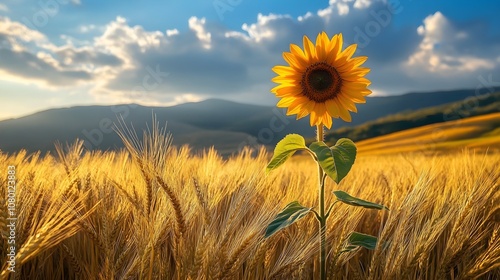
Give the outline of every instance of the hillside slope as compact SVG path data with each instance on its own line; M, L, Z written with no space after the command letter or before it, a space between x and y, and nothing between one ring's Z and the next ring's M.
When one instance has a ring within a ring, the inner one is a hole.
M439 123L406 130L362 141L356 143L358 150L361 155L372 155L402 153L415 152L427 154L433 154L443 152L455 151L467 148L478 150L483 152L487 150L491 152L500 152L500 113L493 113L485 115L472 117L443 123Z
M409 129L431 124L456 120L474 116L483 115L498 112L500 112L500 91L492 94L488 94L466 98L466 99L438 106L430 107L412 111L408 111L397 114L391 115L354 127L347 127L328 132L325 136L325 140L331 144L335 143L337 139L346 137L356 141L358 141Z

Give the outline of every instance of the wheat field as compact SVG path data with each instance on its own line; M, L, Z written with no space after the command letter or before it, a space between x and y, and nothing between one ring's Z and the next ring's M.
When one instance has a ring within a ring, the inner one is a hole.
M306 206L316 206L318 197L316 166L312 159L299 155L266 177L264 171L271 154L262 150L255 156L248 150L224 160L213 149L194 156L188 147L173 148L165 130L155 129L142 138L127 130L122 131L127 150L116 152L83 152L82 141L68 146L59 145L57 154L44 156L22 152L10 155L0 153L0 170L7 170L9 165L16 166L17 186L16 273L8 272L6 253L1 254L3 279L317 279L318 225L312 215L268 238L263 237L266 226L285 205L295 200ZM434 156L417 155L359 156L351 172L339 186L327 180L327 206L334 201L331 191L341 189L355 196L388 206L391 211L375 211L336 203L328 223L328 279L500 279L500 154L477 154L465 151L457 154ZM376 251L362 249L340 255L346 236L353 230L380 237ZM3 187L1 198L1 250L7 253L6 210L7 188ZM0 185L6 186L7 174L0 176Z

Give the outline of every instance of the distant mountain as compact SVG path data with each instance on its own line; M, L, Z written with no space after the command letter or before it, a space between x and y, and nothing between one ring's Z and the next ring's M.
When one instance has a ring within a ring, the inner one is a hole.
M48 151L54 150L54 141L73 143L78 138L84 140L86 148L106 150L123 147L122 142L112 129L112 125L122 118L126 124L131 125L140 133L149 126L150 128L153 113L161 124L167 123L167 129L172 133L175 145L189 144L195 150L206 148L213 146L224 155L238 150L244 146L262 144L272 146L289 133L298 133L307 137L314 137L315 129L309 126L309 117L296 121L294 116L285 117L285 109L279 109L272 106L263 106L244 104L215 99L210 99L200 102L183 104L171 107L148 107L130 104L111 106L82 106L48 110L19 118L0 121L0 150L7 152L13 152L23 149L33 152L37 150ZM399 96L377 97L368 98L367 103L358 105L359 113L353 115L353 123L344 123L339 120L334 120L334 128L357 125L388 115L445 104L476 95L474 89L442 92L412 93Z
M213 146L222 153L226 154L237 150L246 145L269 144L274 144L289 133L299 133L312 136L315 130L309 126L307 118L296 123L293 117L286 117L284 110L272 107L242 104L226 101L213 99L195 103L188 103L170 107L146 107L133 104L110 106L82 106L60 109L53 109L33 114L22 118L0 121L0 149L7 152L12 152L22 149L26 149L31 152L38 150L46 151L54 149L54 141L73 143L77 138L85 140L85 146L89 149L100 149L104 150L120 148L124 146L112 127L121 118L125 124L132 127L139 133L151 126L152 118L154 114L161 125L167 124L167 130L173 134L174 145L188 144L196 150Z

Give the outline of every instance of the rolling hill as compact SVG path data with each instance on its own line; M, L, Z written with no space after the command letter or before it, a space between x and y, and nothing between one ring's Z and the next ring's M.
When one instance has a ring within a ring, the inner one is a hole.
M289 133L298 133L307 137L313 137L315 130L310 127L308 118L296 121L295 116L285 117L285 110L269 106L250 105L215 99L211 99L200 102L183 104L171 107L146 107L133 104L110 106L81 106L48 110L19 118L0 121L0 151L13 152L23 149L30 151L54 151L54 141L73 143L76 139L84 139L86 148L106 150L119 148L123 146L121 141L111 127L121 118L128 125L132 125L139 133L151 125L152 116L155 115L160 124L167 124L167 128L173 135L174 145L189 144L195 151L213 146L222 154L229 154L238 150L244 146L261 144L272 146ZM335 120L335 127L359 125L367 121L390 115L441 105L475 96L475 90L448 91L404 94L400 96L370 97L365 104L359 104L359 114L353 114L353 122L348 124Z
M482 115L491 113L500 112L500 92L471 97L469 97L463 100L437 106L411 111L407 111L393 115L389 115L373 121L354 127L346 127L329 132L325 136L325 141L331 144L335 143L337 139L345 137L349 138L355 141L363 140L404 130L431 124L456 120L474 116Z
M471 117L442 123L438 123L401 131L357 142L358 151L362 155L378 155L383 154L406 153L412 152L415 153L432 154L460 150L464 148L493 152L500 152L500 113L492 113L484 115Z

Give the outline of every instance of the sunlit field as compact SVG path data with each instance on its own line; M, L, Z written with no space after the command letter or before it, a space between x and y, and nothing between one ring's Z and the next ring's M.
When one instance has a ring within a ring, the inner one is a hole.
M118 152L84 152L81 143L59 148L59 154L44 156L20 152L14 155L0 154L0 171L15 165L17 180L16 201L17 219L16 238L17 254L15 279L317 279L318 225L315 219L304 219L264 240L264 231L271 220L288 202L296 200L309 207L317 205L317 168L312 159L293 158L277 171L265 176L264 170L271 155L263 151L256 156L247 151L225 160L212 151L193 156L187 147L172 148L163 132L150 136L143 142L129 138L126 150ZM500 279L500 154L464 152L437 156L418 155L358 156L351 173L337 186L327 179L327 206L334 200L331 190L344 190L355 196L388 206L391 211L376 211L336 204L328 222L327 239L329 249L327 266L329 279ZM380 237L375 251L361 249L340 255L347 234L354 230ZM2 228L1 251L8 252L7 207L0 207ZM8 279L11 275L4 264L1 279ZM1 195L3 205L7 205L7 187ZM7 175L0 177L1 186L7 185ZM7 255L1 254L1 262L6 265Z
M359 152L365 155L376 155L405 152L413 152L430 154L437 153L444 153L459 150L465 147L467 148L485 152L500 152L500 113L489 114L429 125L423 126L373 138L361 141L357 144Z

